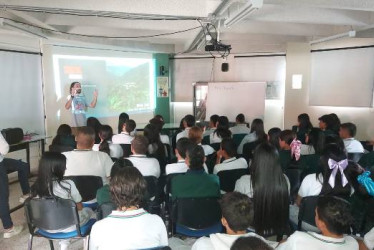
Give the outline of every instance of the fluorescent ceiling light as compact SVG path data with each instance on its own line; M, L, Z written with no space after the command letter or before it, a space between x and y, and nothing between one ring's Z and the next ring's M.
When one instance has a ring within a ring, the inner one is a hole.
M263 6L263 0L249 0L247 4L244 5L244 6L231 16L226 19L224 23L225 27L229 27L243 20L244 19L254 11L257 10Z

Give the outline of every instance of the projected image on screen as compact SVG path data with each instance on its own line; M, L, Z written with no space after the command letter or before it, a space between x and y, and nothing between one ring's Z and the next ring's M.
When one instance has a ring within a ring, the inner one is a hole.
M82 92L85 96L88 104L92 101L95 88L98 92L98 100L95 109L88 108L87 112L87 116L103 117L116 116L122 112L128 112L132 113L148 111L154 109L154 63L152 59L148 58L124 58L102 57L76 56L60 55L53 55L54 67L54 71L57 97L66 98L69 94L69 87L72 82L77 81L82 84Z

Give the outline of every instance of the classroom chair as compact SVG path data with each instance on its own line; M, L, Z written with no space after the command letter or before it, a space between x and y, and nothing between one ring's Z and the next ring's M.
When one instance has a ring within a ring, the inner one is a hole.
M97 220L100 220L105 218L109 215L110 215L112 211L117 209L117 206L112 202L106 202L97 207L98 208L96 214Z
M242 177L244 175L249 174L249 169L247 168L245 169L237 169L221 171L217 174L219 178L220 183L220 187L221 191L228 192L233 192L235 188L236 181Z
M123 157L126 158L130 156L131 154L132 156L131 148L131 144L118 144L122 147L123 151Z
M315 220L315 210L319 196L308 196L302 198L301 203L299 208L298 221L298 230L301 231L303 230L302 225L303 221L311 225L316 227Z

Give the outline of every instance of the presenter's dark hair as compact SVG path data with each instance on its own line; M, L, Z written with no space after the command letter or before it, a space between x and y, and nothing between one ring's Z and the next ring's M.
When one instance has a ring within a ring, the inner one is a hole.
M75 81L77 82L73 82L70 84L69 93L72 94L71 92L75 85L76 84L80 83L79 84L81 83L79 82Z
M235 157L237 153L237 146L234 141L233 139L229 138L224 138L221 142L221 149L225 151L230 157Z
M257 140L261 142L261 141L265 141L267 140L267 136L264 130L264 124L262 119L254 119L251 124L251 133L255 132L257 136Z
M289 213L289 196L287 183L282 171L279 161L279 156L276 148L272 145L266 142L264 142L257 147L255 151L253 163L250 170L251 174L251 180L253 188L254 218L253 225L257 233L264 236L266 232L273 232L276 234L283 234L287 228Z
M231 132L229 129L229 121L227 117L225 116L220 116L217 121L218 123L217 128L214 132L213 134L215 134L219 137L223 139L226 138L231 138Z
M99 131L99 137L100 137L102 141L99 146L99 151L107 153L110 157L110 149L109 142L112 140L113 132L112 128L108 125L102 125Z
M307 130L307 131L313 128L313 125L311 124L309 115L305 113L303 113L298 116L299 127L300 129Z
M349 232L352 224L353 226L354 220L351 211L350 205L347 201L337 197L331 196L319 196L317 203L317 210L318 218L324 222L329 232L338 235L342 235Z
M69 185L60 185L63 180L66 168L66 158L63 154L55 152L45 152L42 156L39 162L38 175L36 180L34 184L31 189L32 196L47 197L55 197L53 190L53 182L56 181L60 187L70 193L70 189Z
M121 158L114 162L114 163L111 169L110 176L112 178L116 175L119 170L125 167L133 167L133 163L129 160L127 159Z
M119 116L118 125L118 133L121 133L123 128L124 123L128 120L129 120L129 116L128 114L123 112L123 114L122 112Z
M355 124L348 122L350 123L344 123L340 125L340 128L343 129L347 130L349 134L351 137L355 137L357 130L357 128Z
M276 147L277 150L280 150L279 140L280 132L281 134L281 129L277 127L273 127L275 128L271 128L268 132L268 139L269 143Z
M61 143L61 137L67 136L71 136L72 134L72 130L70 126L66 124L61 124L57 130L57 134L53 140L52 143L54 145L60 145Z
M203 149L201 146L195 145L196 146L189 147L187 150L187 156L189 159L189 164L190 162L189 168L194 170L198 170L203 169L203 167L205 159L205 154Z
M144 197L146 192L146 182L144 178L137 168L129 166L119 169L118 172L111 178L110 185L110 190L112 199L119 208L123 208L124 207L128 208L134 206L139 208L143 206Z
M236 116L236 121L240 123L244 123L245 122L245 118L244 114L241 113Z
M231 247L230 250L272 250L273 248L271 247L265 242L261 239L257 237L253 236L250 236L246 237L241 237L236 240Z

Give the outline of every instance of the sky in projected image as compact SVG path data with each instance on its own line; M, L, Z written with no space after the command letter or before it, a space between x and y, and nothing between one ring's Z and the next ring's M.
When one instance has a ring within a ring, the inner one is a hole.
M101 117L118 116L119 113L124 112L134 113L152 110L155 106L154 93L154 60L147 58L125 58L103 57L77 56L59 55L53 55L56 94L57 98L66 98L69 94L69 87L72 82L77 81L81 82L82 86L82 91L86 97L88 103L92 101L94 89L97 89L99 94L97 105L94 109L88 109L87 116Z

